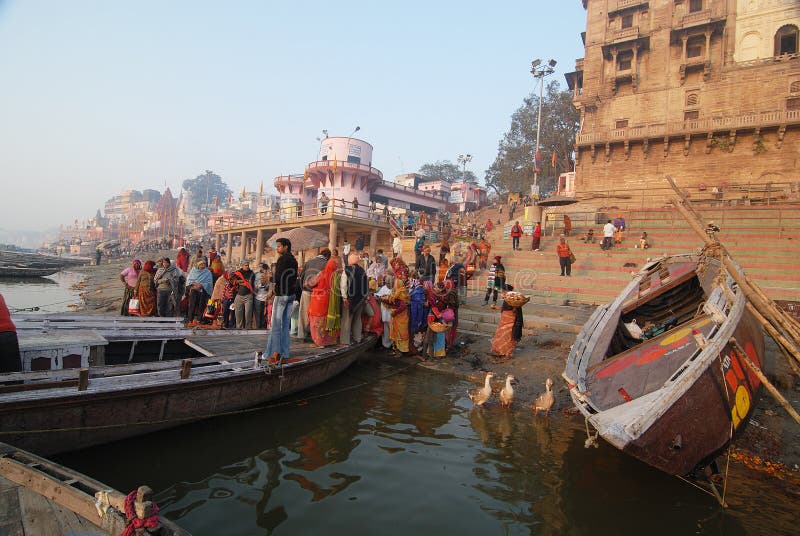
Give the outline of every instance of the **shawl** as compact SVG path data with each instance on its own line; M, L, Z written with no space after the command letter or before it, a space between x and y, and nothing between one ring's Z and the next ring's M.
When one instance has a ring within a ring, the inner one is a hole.
M395 313L404 311L411 299L408 291L403 283L400 279L396 279L395 289L390 294L388 300L393 307L392 308Z
M213 293L212 282L212 273L206 268L201 270L194 266L189 273L186 283L187 287L193 283L198 282L202 287L209 296Z
M326 330L327 331L332 333L338 331L341 327L341 304L342 302L340 284L341 280L341 273L336 272L333 276L329 295L327 315Z
M326 262L324 267L319 273L319 277L317 285L313 288L307 315L318 317L326 317L328 312L331 283L335 272L338 266L337 262L332 258Z
M225 272L224 264L219 256L215 256L210 262L209 268L214 276L218 278Z
M176 259L176 263L177 267L181 269L184 273L188 271L190 257L186 249L182 247L178 252Z
M410 306L410 318L409 333L411 334L416 333L427 327L425 310L426 296L424 288L420 285L415 285L410 292L411 305Z
M165 267L159 267L156 272L154 279L157 286L162 279L169 282L175 304L179 304L181 291L180 286L180 279L181 275L178 269L175 265L171 264Z
M512 307L504 301L501 310L505 310L514 309L515 315L514 323L512 329L512 339L518 342L522 337L522 331L524 323L522 311L522 307Z

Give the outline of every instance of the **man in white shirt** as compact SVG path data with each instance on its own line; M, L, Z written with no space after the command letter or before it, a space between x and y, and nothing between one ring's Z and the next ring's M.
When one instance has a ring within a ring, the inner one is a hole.
M393 281L390 275L383 276L383 284L375 294L375 298L380 302L381 317L384 327L382 338L382 344L384 348L391 348L392 344L390 336L391 311L386 301L391 292L390 286L392 285Z
M393 258L395 258L401 255L402 253L402 241L400 237L399 236L395 236L393 240L392 248L393 252Z
M601 249L605 250L613 248L613 239L616 228L610 219L609 219L603 228L603 240L601 244Z

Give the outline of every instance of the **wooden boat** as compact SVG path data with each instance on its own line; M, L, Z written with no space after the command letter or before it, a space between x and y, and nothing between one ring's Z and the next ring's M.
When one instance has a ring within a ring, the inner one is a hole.
M255 361L253 353L179 360L93 367L89 369L13 373L0 375L0 440L43 455L69 451L143 434L255 406L317 385L340 373L354 362L362 352L375 344L374 335L357 344L320 350L308 344L294 344L288 362L276 365Z
M42 277L52 275L60 271L61 267L39 268L26 267L10 265L4 265L0 264L0 278L19 278Z
M743 362L741 348L759 368L763 362L764 348L761 327L745 307L745 295L715 257L693 254L662 257L648 263L626 288L612 303L598 308L580 332L568 358L565 373L573 403L603 438L622 451L669 474L686 476L711 463L733 438L745 428L758 396L760 381ZM643 333L640 339L635 338L634 319Z
M0 503L3 507L0 511L0 533L25 535L54 534L119 535L129 523L123 511L126 496L104 484L75 471L15 447L0 442ZM166 536L189 536L187 532L161 516L158 520L161 535Z

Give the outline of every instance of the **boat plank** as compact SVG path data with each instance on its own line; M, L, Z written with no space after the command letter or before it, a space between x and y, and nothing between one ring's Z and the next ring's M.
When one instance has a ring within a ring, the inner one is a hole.
M188 337L185 343L207 356L231 354L239 354L252 353L256 351L264 351L268 337L267 333L257 335L245 335L227 339L213 338ZM308 347L307 345L303 346L293 344L293 346Z
M19 497L19 510L23 528L23 534L31 535L62 534L102 535L106 533L91 524L83 524L75 513L56 506L41 495L24 487L20 487L18 491Z

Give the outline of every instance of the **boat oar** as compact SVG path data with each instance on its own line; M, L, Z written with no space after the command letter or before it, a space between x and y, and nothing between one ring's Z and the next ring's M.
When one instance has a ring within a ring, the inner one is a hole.
M795 421L800 425L800 416L791 405L780 393L777 389L766 377L763 373L752 361L748 355L733 336L729 341L738 351L742 359L745 363L756 375L773 396L784 408Z

